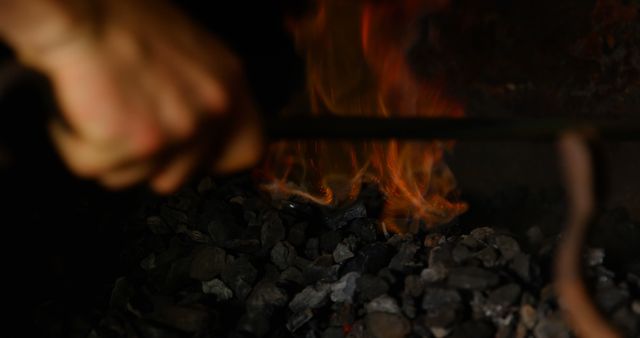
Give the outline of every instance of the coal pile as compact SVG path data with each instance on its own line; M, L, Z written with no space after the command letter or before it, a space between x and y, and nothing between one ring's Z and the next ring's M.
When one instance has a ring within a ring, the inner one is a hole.
M355 203L332 210L299 200L273 200L256 190L249 179L240 177L218 183L206 178L195 187L185 189L177 195L147 206L128 230L131 243L124 257L131 263L129 273L115 282L108 309L88 337L378 337L382 338L405 337L519 337L552 338L572 336L562 319L551 285L550 269L556 238L536 238L536 229L530 231L537 244L536 249L525 252L524 240L483 226L458 233L456 224L414 234L390 234L378 219L381 197L373 187L366 188ZM598 304L614 325L632 338L640 333L640 278L632 273L618 277L603 265L605 251L591 248L585 256L586 274Z

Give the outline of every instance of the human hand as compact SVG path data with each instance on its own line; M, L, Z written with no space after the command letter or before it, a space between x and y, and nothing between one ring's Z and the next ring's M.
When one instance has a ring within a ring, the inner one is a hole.
M216 173L224 173L249 167L260 158L263 146L259 118L246 86L238 59L220 43L200 30L169 5L155 1L104 1L96 2L102 7L95 11L85 6L76 5L76 1L63 1L65 8L61 12L75 16L58 34L46 39L36 39L40 44L36 47L24 45L17 49L25 62L44 72L52 82L63 119L52 121L50 130L55 145L72 171L83 177L97 180L107 187L120 188L147 181L157 192L166 193L176 190L197 167L204 165Z

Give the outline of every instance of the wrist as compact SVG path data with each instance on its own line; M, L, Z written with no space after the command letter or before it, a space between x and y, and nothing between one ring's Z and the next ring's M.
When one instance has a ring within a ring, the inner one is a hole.
M82 1L70 0L66 1L36 0L27 1L15 0L0 9L6 15L0 15L0 31L4 38L15 50L20 59L25 63L36 68L46 68L53 54L60 50L67 49L71 46L85 43L90 40L92 35L95 35L95 23L92 19L91 11L88 5L94 1Z

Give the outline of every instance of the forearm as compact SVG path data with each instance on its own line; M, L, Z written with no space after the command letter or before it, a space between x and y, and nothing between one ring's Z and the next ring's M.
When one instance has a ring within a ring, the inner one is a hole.
M68 42L75 39L82 31L87 29L89 20L88 15L88 8L93 1L81 0L0 0L0 37L13 48L24 61L30 62L38 58L54 47Z

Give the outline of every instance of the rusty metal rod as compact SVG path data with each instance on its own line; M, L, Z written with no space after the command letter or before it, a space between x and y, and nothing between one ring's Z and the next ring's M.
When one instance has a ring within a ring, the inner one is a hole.
M317 139L340 140L392 139L417 140L444 139L500 141L549 141L556 140L562 131L573 130L589 133L606 140L629 141L640 141L640 119L576 120L578 119L520 118L489 119L481 118L396 118L339 117L296 117L271 119L266 121L267 136L272 140L308 140Z

